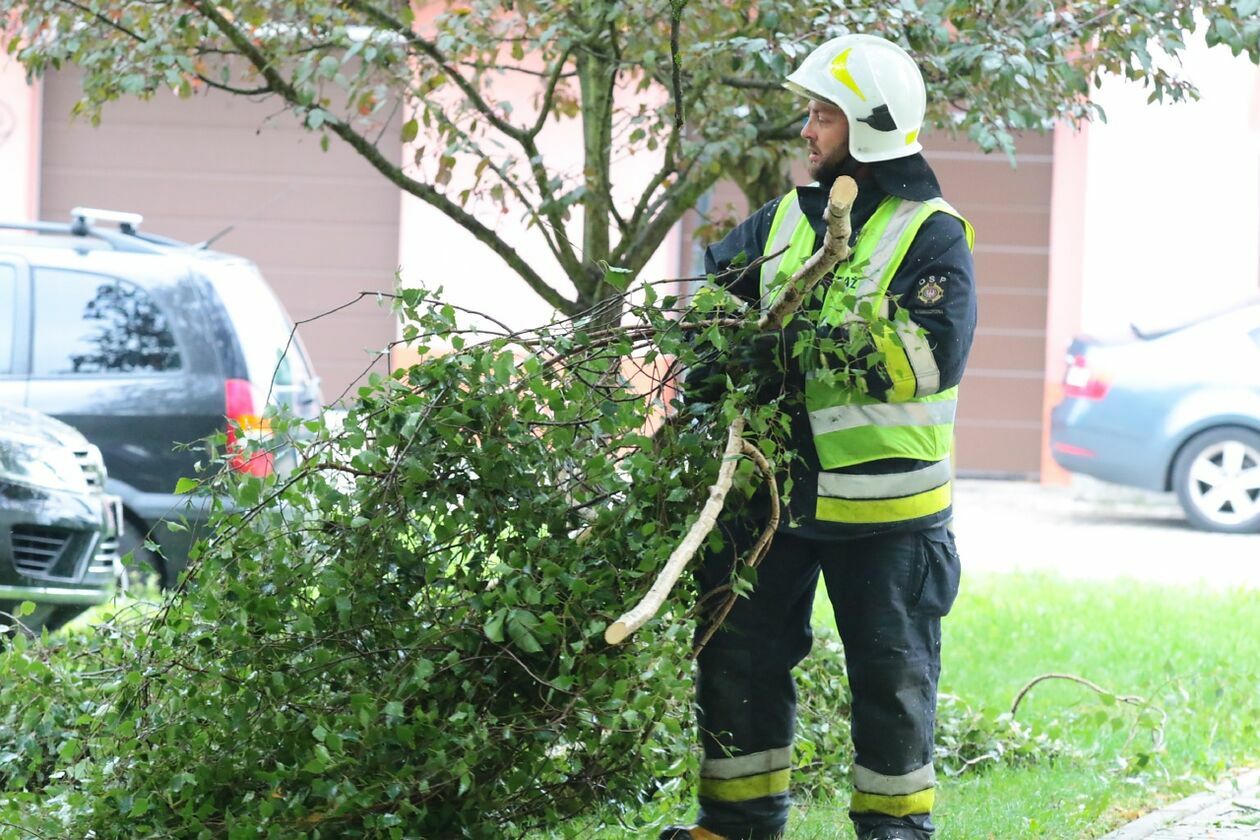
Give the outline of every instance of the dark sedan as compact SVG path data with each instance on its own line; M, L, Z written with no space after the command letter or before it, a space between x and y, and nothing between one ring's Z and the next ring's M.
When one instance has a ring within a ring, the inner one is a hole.
M1241 533L1260 532L1260 299L1253 299L1173 329L1147 333L1134 328L1130 336L1109 342L1077 337L1069 348L1063 400L1053 411L1050 445L1054 460L1066 469L1114 483L1152 490L1175 492L1191 523L1203 529Z
M111 598L119 574L118 529L121 501L104 493L105 471L100 452L72 427L31 410L0 406L0 614L0 627L13 627L18 620L29 630L55 629L91 606ZM34 612L19 616L22 602L34 603Z

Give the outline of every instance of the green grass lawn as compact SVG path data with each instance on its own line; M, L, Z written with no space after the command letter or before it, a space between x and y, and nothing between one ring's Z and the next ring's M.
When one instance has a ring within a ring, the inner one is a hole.
M1148 713L1148 724L1134 724L1137 712L1124 704L1109 704L1088 688L1057 679L1037 685L1021 703L1017 719L1063 740L1080 755L1018 767L995 766L942 781L938 798L939 836L964 840L1018 837L1093 838L1155 805L1201 789L1204 783L1260 761L1260 593L1146 586L1127 582L1099 583L1070 582L1047 576L993 575L967 577L953 613L945 621L942 690L996 715L1009 710L1014 697L1030 679L1044 673L1066 673L1086 678L1120 695L1137 695L1166 712L1163 750L1153 750L1157 711ZM802 803L788 837L797 840L852 837L842 803ZM829 607L820 594L815 613L817 624L832 623ZM1154 761L1135 773L1132 758L1142 751L1154 754Z

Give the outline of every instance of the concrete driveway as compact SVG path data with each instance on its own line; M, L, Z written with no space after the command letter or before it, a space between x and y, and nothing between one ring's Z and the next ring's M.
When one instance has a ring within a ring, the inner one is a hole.
M1073 579L1129 579L1162 584L1202 584L1211 587L1260 589L1260 534L1237 535L1202 532L1190 527L1172 495L1151 494L1077 477L1070 487L1044 486L1029 482L973 479L960 479L956 483L954 527L964 572L1053 572Z

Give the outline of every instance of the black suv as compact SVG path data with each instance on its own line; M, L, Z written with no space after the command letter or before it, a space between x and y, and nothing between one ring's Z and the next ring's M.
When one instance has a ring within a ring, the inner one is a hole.
M35 633L41 628L55 629L91 606L110 599L120 570L117 524L121 515L121 500L104 494L105 470L100 452L72 427L33 411L0 406L0 614L0 627L9 628L18 620ZM18 608L24 600L35 603L35 612L18 618Z
M286 313L252 261L139 231L138 215L76 208L69 223L0 224L0 404L23 405L60 419L80 430L103 454L108 471L108 491L123 499L122 550L153 567L164 585L171 585L186 562L188 550L209 503L173 493L179 478L193 475L206 454L198 442L226 430L230 447L240 435L267 435L266 408L281 405L302 418L316 417L323 406L319 386ZM233 459L235 469L259 473L282 467L270 458ZM157 527L163 520L187 521L189 530ZM162 548L160 557L143 549L146 534ZM101 222L117 222L117 229L102 227Z

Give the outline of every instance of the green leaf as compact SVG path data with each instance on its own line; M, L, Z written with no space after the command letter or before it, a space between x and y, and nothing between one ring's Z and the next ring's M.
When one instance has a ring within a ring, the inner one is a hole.
M401 138L403 143L409 143L413 141L417 138L419 131L419 124L416 118L412 118L402 125Z
M497 643L501 643L505 640L504 631L504 625L507 615L507 609L501 609L492 615L485 623L483 627L483 631L490 640Z
M182 477L177 480L175 491L176 494L187 494L193 492L199 487L200 483L192 478Z
M534 615L524 610L512 610L507 622L508 633L515 645L522 650L528 653L538 653L542 651L542 647L533 632L538 626L538 620Z
M603 272L604 283L620 292L625 292L634 276L634 272L630 269L610 265L605 261L600 261L599 266Z

